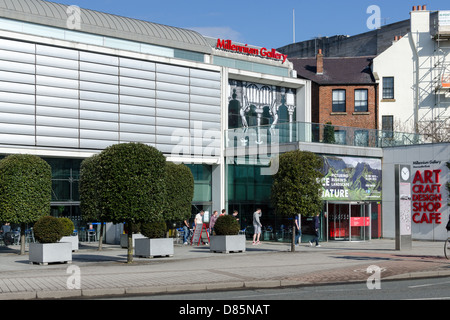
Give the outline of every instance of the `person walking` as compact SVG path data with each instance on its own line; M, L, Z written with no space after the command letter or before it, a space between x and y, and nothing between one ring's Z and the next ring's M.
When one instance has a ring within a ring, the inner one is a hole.
M260 218L262 214L260 208L259 208L254 212L253 217L253 224L254 230L253 241L253 245L259 245L260 243L260 238L262 225L260 221Z
M213 213L213 215L211 217L209 225L210 231L209 231L211 236L212 235L213 235L214 230L214 226L217 219L219 217L218 212L216 209Z
M321 247L319 243L319 239L320 223L319 217L320 213L318 213L314 216L313 221L314 225L315 237L312 241L309 241L311 247L314 244L311 242L315 242L316 246L317 247Z
M296 215L295 218L295 225L296 229L294 245L299 245L299 239L301 236L302 235L301 230L301 226L300 215Z

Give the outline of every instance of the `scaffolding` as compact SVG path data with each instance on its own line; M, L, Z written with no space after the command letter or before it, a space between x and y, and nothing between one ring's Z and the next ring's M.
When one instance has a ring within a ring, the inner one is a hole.
M434 142L450 141L450 24L448 20L443 21L440 17L444 15L447 17L450 13L450 11L438 12L433 22L434 26L433 38L435 45L433 61L433 84L435 100L435 106L430 110L431 116L428 113L423 115L419 121L422 122L422 128L427 127Z

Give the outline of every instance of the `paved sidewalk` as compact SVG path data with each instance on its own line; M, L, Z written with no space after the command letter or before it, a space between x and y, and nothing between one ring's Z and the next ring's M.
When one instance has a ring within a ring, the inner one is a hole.
M55 264L44 266L29 264L28 255L18 256L18 247L0 248L0 299L19 300L27 299L94 298L109 295L168 293L246 288L270 288L330 283L355 282L365 283L371 274L366 271L368 267L374 265L381 269L381 280L418 277L450 276L450 261L443 258L443 242L426 242L414 241L412 250L395 251L395 242L391 240L373 240L369 242L335 242L321 243L322 247L318 248L304 244L297 246L295 254L290 252L290 244L282 243L263 243L257 247L247 242L247 252L229 254L211 253L208 246L184 246L176 243L174 257L147 259L134 257L134 263L130 265L126 263L126 250L114 245L105 245L103 251L97 251L97 244L84 243L80 245L80 251L73 253L73 264Z

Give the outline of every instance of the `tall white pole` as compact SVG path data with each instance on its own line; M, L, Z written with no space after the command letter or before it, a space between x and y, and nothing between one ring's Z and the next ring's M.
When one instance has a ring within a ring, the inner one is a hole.
M295 43L295 9L293 9L293 43Z

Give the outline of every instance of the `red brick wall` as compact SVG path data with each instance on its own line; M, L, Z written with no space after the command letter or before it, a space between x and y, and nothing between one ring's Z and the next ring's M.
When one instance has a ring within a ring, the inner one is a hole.
M318 86L318 89L313 86L312 109L312 121L315 123L320 123L324 124L331 121L332 125L354 127L369 129L377 129L377 112L378 114L376 99L377 95L376 94L377 86L343 86ZM346 89L346 113L332 113L332 91L335 89ZM368 89L368 112L356 112L354 107L355 103L355 89ZM319 95L316 97L313 95Z

